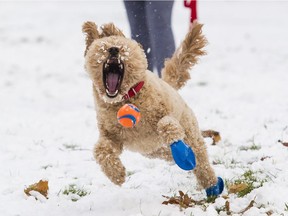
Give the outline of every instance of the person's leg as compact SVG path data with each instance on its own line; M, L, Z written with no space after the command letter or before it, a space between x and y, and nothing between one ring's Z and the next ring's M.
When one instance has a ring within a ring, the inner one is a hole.
M153 63L151 49L151 43L149 35L149 30L147 24L147 18L145 10L145 2L143 1L130 1L124 0L124 4L126 9L127 15L129 22L131 30L131 37L139 43L141 44L144 50L147 57L148 63L148 69L153 72L154 61Z
M158 72L159 76L161 76L161 69L163 68L165 59L170 58L173 54L175 50L175 45L174 38L171 25L171 18L173 3L173 1L147 1L145 9L146 9L147 20L149 28L150 38L152 45L152 49L151 51L156 61L156 65Z

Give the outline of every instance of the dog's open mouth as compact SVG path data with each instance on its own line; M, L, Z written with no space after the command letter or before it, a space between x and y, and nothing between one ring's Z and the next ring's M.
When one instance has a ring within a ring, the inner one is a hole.
M118 56L118 52L117 54L112 53L109 51L111 54L106 61L103 66L103 79L104 85L106 89L106 93L108 97L113 98L117 96L123 79L124 73L124 65L123 63Z

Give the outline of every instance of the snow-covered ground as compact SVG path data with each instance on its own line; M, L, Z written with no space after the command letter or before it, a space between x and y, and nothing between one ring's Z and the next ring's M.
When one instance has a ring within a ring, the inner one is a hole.
M223 209L226 200L222 197L218 198L215 203L209 203L180 211L178 206L161 204L165 199L162 195L172 196L181 190L198 200L205 198L204 190L198 190L194 176L160 160L150 160L136 153L126 152L121 156L129 176L122 187L115 186L107 179L93 159L92 148L98 136L90 81L83 68L84 37L81 31L81 26L84 21L91 20L98 24L113 22L129 36L129 27L122 1L91 2L87 1L0 1L0 171L0 216L31 216L92 215L102 216L209 215L226 215ZM207 144L211 162L218 175L231 182L249 170L254 172L259 181L265 180L263 186L240 198L231 193L228 199L232 212L239 212L247 207L251 200L255 199L255 205L243 214L248 216L267 215L268 210L275 215L288 215L288 148L277 142L278 139L288 142L288 54L287 1L199 1L199 21L205 24L204 32L209 41L208 54L192 72L192 79L180 93L197 115L201 128L219 130L223 140L216 146L210 145L211 141L207 139ZM187 32L189 11L182 6L182 1L175 1L173 15L173 27L177 45ZM32 197L27 197L23 191L25 187L41 179L49 180L49 199L36 200ZM75 202L71 201L72 195L64 195L63 190L73 184L89 193ZM226 188L224 194L228 193Z

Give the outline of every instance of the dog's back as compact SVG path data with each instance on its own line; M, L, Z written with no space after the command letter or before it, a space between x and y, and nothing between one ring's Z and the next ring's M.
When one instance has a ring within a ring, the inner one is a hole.
M190 75L189 71L197 62L199 57L206 54L202 49L207 44L207 40L202 34L202 26L204 26L200 24L196 24L193 28L186 36L184 40L179 47L175 52L171 58L166 60L164 68L162 70L162 79L170 85L177 90L184 86L189 79L190 79Z

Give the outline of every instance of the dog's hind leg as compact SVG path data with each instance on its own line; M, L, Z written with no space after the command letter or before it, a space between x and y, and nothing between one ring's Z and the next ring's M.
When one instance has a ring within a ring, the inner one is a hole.
M114 184L121 185L125 182L125 168L120 160L119 156L123 150L123 146L119 144L115 144L112 140L108 140L106 136L105 138L100 138L94 149L94 156L97 162L101 167L101 168L106 175Z
M196 158L196 168L193 170L196 176L198 183L205 189L209 188L217 183L217 178L214 171L209 162L209 160L206 148L205 143L200 130L199 129L197 121L193 113L189 114L191 115L183 115L181 119L185 132L185 137L184 139L185 143L189 145L193 150L195 154Z
M185 135L184 142L190 146L193 150L196 157L196 166L193 171L196 176L199 185L203 187L206 191L207 197L213 196L217 196L221 194L224 188L224 183L222 178L220 177L217 178L213 169L209 162L209 160L204 140L198 126L197 120L191 111L190 114L182 115L181 122L183 127L185 131Z
M188 131L186 131L186 138L183 140L190 146L191 146L195 154L196 158L196 168L193 170L199 184L205 189L209 188L217 183L217 178L214 171L209 162L209 160L205 144L203 139L200 133L195 136L195 134L192 134L191 129Z
M224 185L222 179L216 177L214 171L210 165L205 145L204 140L198 127L198 123L192 113L189 115L183 115L181 119L182 126L178 120L170 116L165 116L158 122L157 127L158 132L167 146L170 145L173 157L175 161L179 167L185 170L193 170L196 176L198 182L206 191L207 196L217 196L222 193ZM173 155L173 149L176 150ZM175 149L175 144L178 145ZM194 160L196 155L196 161Z
M216 177L214 171L211 166L209 162L207 153L204 141L199 130L196 134L192 134L190 129L186 134L186 140L185 138L186 143L190 145L193 149L194 152L196 156L196 168L193 170L199 184L205 189L207 197L212 197L219 196L222 192L224 188L224 182L222 178L220 177Z

